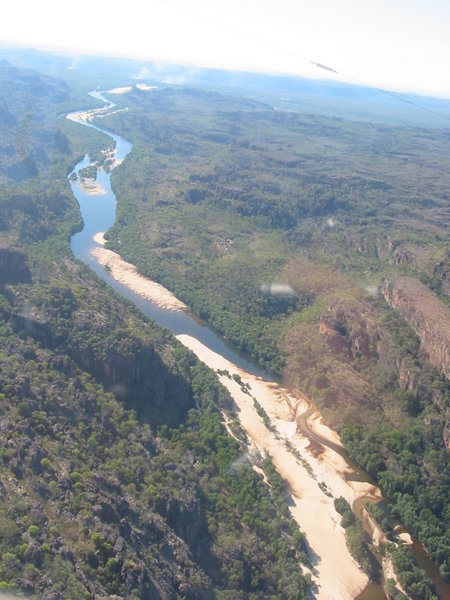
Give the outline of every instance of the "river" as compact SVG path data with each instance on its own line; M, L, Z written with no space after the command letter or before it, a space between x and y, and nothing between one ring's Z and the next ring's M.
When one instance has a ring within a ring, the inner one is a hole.
M93 238L96 233L106 231L115 223L116 209L116 198L111 188L110 173L102 169L97 170L96 189L86 190L79 182L79 172L92 163L87 155L75 167L69 178L71 189L79 204L84 224L83 229L72 237L71 242L72 251L75 257L86 264L118 293L135 304L142 312L162 326L170 330L175 336L183 338L187 336L240 369L242 373L265 382L269 385L276 386L277 381L225 341L204 322L188 311L175 311L165 309L129 289L126 285L118 282L98 261L91 251L100 246ZM131 152L132 144L123 138L92 123L92 118L113 110L116 105L103 96L102 92L95 91L90 93L92 97L105 103L103 108L71 113L66 118L83 125L91 127L111 137L115 145L114 157L116 166ZM314 411L310 408L307 415L304 413L295 419L297 431L305 435L312 444L320 444L330 452L334 452L344 459L349 470L356 480L363 481L373 485L368 476L354 465L342 447L331 442L329 436L321 436L317 430L312 430L308 418ZM358 596L358 600L385 600L385 595L380 584L368 584L363 592ZM434 566L428 565L427 571L433 578L442 600L446 599L450 588L440 577ZM370 494L366 496L360 495L355 503L361 518L365 499L375 501L380 499ZM414 550L417 559L423 564L423 559L426 555L420 545L416 544Z
M162 308L132 291L114 279L98 262L92 254L92 250L99 245L92 238L98 232L105 232L114 224L116 212L116 199L111 187L110 174L101 169L97 175L97 182L106 193L95 194L87 193L78 183L69 179L72 191L79 204L84 224L83 229L72 237L71 246L74 256L89 266L118 293L134 303L149 317L172 332L175 336L183 334L190 335L250 373L270 379L270 376L255 364L228 344L204 322L188 312L167 310ZM132 149L132 144L120 136L94 125L85 119L76 117L81 113L69 113L68 118L109 135L115 141L115 160L122 161ZM101 92L90 92L91 97L103 100L108 110L114 108L115 104L104 98ZM73 171L78 177L78 172L91 164L90 158L87 156L76 165Z

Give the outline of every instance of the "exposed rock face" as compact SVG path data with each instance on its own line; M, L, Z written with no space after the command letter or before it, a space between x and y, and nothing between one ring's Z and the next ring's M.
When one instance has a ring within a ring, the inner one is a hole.
M442 293L449 297L450 297L450 267L447 263L442 261L434 266L433 275L438 278L441 282L442 287L441 289Z
M407 389L411 391L415 390L417 377L421 371L417 367L411 364L411 360L405 357L401 361L398 370L398 378L399 386L403 389Z
M17 248L0 247L0 284L9 283L27 283L31 281L30 272L26 264L27 255L24 252Z
M448 379L450 379L450 309L433 294L428 288L415 278L404 276L395 276L384 282L381 289L383 296L390 306L400 311L410 326L414 328L419 336L422 348L427 354L432 365Z
M21 331L37 340L45 347L66 352L78 365L100 381L105 387L136 410L143 417L150 411L152 415L152 423L157 424L164 423L174 427L184 420L188 411L193 405L192 394L182 376L168 364L165 363L152 345L132 338L104 334L101 352L90 345L82 345L77 336L72 344L65 344L55 323L50 320L45 321L45 317L37 311L22 310L11 315L10 323L16 331ZM55 364L56 368L62 370L65 366ZM76 317L71 321L75 327Z
M347 357L350 357L350 351L341 329L339 322L329 315L325 315L320 318L319 329L320 333L325 337L327 344L337 352L342 353Z
M360 354L368 358L374 357L378 357L376 348L379 338L379 334L374 323L374 317L368 306L350 306L345 307L335 303L331 303L328 307L328 314L321 317L319 325L319 332L324 335L328 345L338 351L350 357Z
M447 411L446 418L446 422L444 427L443 436L444 443L448 451L449 449L450 451L450 412L448 409Z

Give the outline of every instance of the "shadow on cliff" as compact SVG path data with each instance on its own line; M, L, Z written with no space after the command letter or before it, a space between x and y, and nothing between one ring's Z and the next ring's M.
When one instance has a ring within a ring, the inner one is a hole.
M135 410L139 419L149 423L153 427L163 424L173 427L178 425L184 421L188 411L194 404L192 393L189 383L174 367L167 364L151 344L130 335L119 335L113 331L111 335L101 340L100 347L96 338L81 341L80 332L68 331L59 324L50 320L42 321L22 312L11 315L11 323L14 329L37 340L45 347L69 356L79 368L87 372L108 391L112 392L130 408Z

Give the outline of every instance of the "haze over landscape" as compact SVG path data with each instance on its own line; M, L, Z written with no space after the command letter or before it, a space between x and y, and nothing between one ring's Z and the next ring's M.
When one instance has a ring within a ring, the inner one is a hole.
M63 4L56 5L52 0L19 0L4 5L0 27L0 43L73 51L75 64L78 53L129 57L180 64L215 67L230 69L296 74L310 77L342 79L312 65L310 61L322 63L357 80L394 90L407 91L450 98L450 76L448 66L450 51L450 6L446 0L393 0L381 0L371 3L354 0L322 0L315 2L284 0L253 0L220 2L216 0L153 0L143 3L136 0L130 0L126 6L116 2L79 0L68 12Z
M145 3L78 2L75 7L19 0L5 8L0 25L0 596L44 599L245 600L444 600L450 599L450 136L450 9L445 1L337 2L155 0Z

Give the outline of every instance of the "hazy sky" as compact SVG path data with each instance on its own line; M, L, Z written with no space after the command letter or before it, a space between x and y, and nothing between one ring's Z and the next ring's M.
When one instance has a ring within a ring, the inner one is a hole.
M450 0L126 0L122 2L98 0L78 0L72 3L52 0L11 0L2 5L0 25L0 43L34 47L66 49L76 52L136 57L160 61L272 72L285 72L325 78L328 73L309 64L309 60L326 64L345 74L368 83L391 89L413 91L450 97Z

